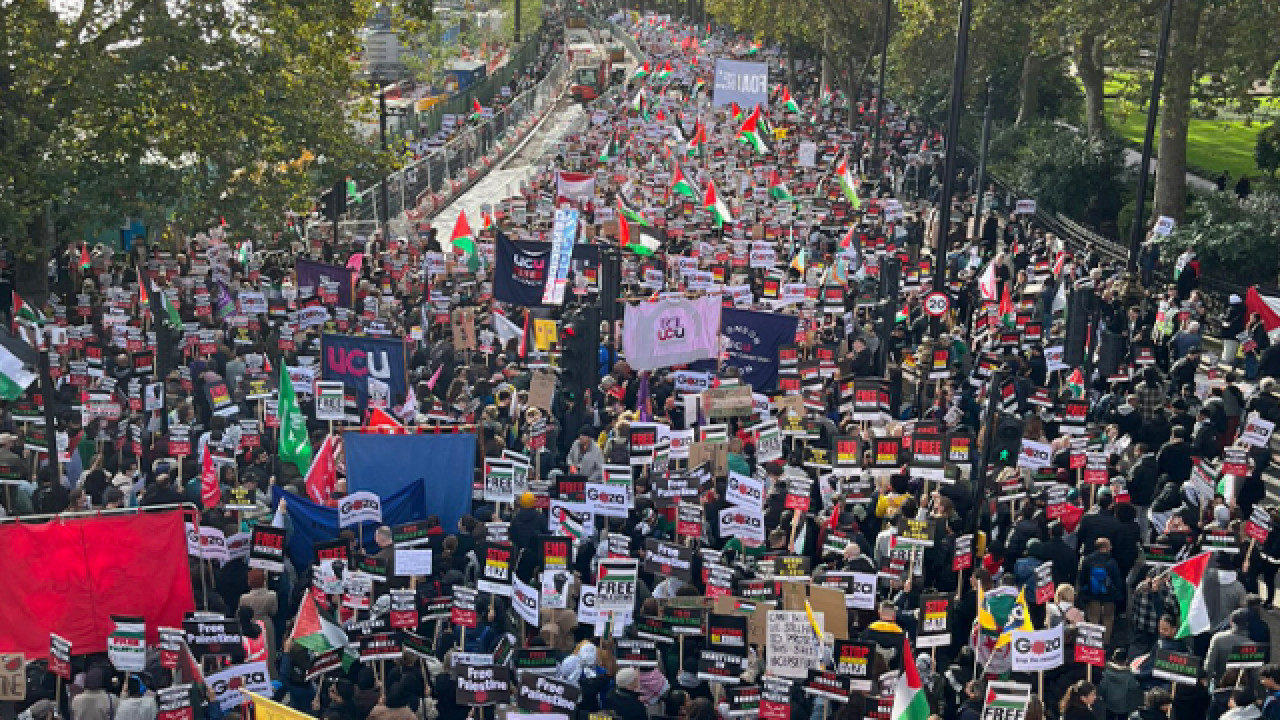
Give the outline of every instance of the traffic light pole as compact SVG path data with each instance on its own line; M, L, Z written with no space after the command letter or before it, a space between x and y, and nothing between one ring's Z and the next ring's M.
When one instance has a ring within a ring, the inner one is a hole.
M1003 383L1004 378L1002 370L998 368L993 371L988 383L987 397L982 426L982 430L985 434L982 438L981 452L975 454L977 467L971 469L971 475L975 480L972 489L974 501L974 507L978 507L985 493L987 479L987 469L991 463L991 453L997 437L996 414L996 396Z
M389 204L389 196L387 186L387 178L384 173L379 182L380 191L378 220L383 242L389 244L388 230L387 225L390 217ZM387 134L387 111L385 89L379 80L379 122L381 149L384 154L388 151Z

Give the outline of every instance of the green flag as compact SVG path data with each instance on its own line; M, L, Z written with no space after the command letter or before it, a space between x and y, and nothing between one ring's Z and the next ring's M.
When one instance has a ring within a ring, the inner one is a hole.
M313 454L306 428L306 420L300 409L286 365L281 363L279 390L278 414L280 423L278 453L282 461L293 463L298 469L300 474L305 476L310 467Z

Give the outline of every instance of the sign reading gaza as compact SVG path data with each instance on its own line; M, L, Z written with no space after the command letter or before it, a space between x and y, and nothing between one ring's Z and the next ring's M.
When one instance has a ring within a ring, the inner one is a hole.
M355 394L359 405L363 408L367 403L369 379L374 378L388 385L391 401L399 405L407 393L407 381L404 343L398 338L386 339L329 334L322 336L322 379L328 381L340 381Z
M721 107L734 102L745 108L752 108L758 105L768 106L768 67L766 63L734 61L721 58L716 60L713 107Z

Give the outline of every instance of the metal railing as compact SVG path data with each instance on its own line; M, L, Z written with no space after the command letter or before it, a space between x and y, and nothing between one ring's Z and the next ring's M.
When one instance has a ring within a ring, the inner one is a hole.
M468 124L473 99L488 107L512 81L524 84L527 78L517 76L538 68L533 64L546 36L541 35L526 42L508 64L470 90L419 114L420 126L438 129L446 115L454 115L462 128L442 146L426 154L386 177L389 233L393 236L407 235L412 231L414 220L434 215L478 180L513 149L564 90L570 71L562 53L549 63L541 80L518 91L513 87L514 98L474 125ZM381 183L375 183L357 195L350 203L347 218L338 222L341 237L369 236L376 232L380 215ZM307 223L307 233L329 235L333 224L323 219L313 219Z

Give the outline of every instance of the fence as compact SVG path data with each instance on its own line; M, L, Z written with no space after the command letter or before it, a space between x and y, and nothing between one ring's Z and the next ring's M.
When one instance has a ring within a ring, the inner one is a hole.
M500 108L494 108L494 99L514 80L530 76L544 58L544 42L550 36L544 31L522 45L506 66L469 90L418 115L419 124L434 134L446 115L454 115L465 127L447 142L386 177L389 226L393 235L406 235L413 229L406 214L432 216L468 188L511 151L562 92L570 70L562 53L552 60L541 80L522 91L512 90L514 97ZM349 206L347 218L339 222L339 232L343 237L370 236L377 230L382 194L381 183L375 183L356 196ZM493 110L492 115L473 125L467 125L473 99ZM314 219L307 226L307 234L330 234L331 222Z

